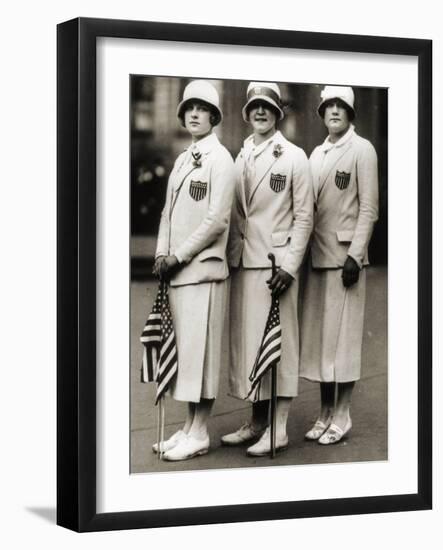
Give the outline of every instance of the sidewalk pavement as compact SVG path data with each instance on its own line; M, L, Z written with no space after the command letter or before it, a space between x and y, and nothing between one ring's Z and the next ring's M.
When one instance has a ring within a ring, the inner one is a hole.
M154 300L157 288L157 281L137 282L131 285L131 473L196 470L307 464L338 463L362 461L382 461L388 459L387 438L387 267L369 267L368 271L363 352L362 378L354 389L352 412L353 427L349 435L336 445L324 446L304 439L304 434L311 426L317 417L319 402L318 384L300 380L299 396L293 400L288 422L289 448L272 459L268 457L254 458L246 457L246 447L225 447L220 444L221 435L233 431L250 418L250 404L228 397L228 360L223 366L220 378L219 396L215 403L209 425L211 446L208 454L188 461L174 462L160 461L150 448L157 438L157 412L154 402L155 389L153 384L140 383L140 369L142 350L139 337ZM165 433L167 438L181 427L186 413L186 404L167 399ZM227 346L223 356L228 357Z

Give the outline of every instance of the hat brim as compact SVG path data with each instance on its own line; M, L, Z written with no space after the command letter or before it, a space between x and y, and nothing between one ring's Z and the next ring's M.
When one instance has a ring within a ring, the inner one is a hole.
M193 101L196 101L204 103L216 110L219 115L220 119L219 124L223 119L223 114L221 110L218 106L211 102L201 98L196 97L194 98L187 98L187 99L180 102L177 108L176 115L179 118L183 118L183 112L185 109L186 104Z
M247 111L250 104L258 100L263 101L271 105L276 109L279 114L279 120L282 120L284 117L284 113L280 106L272 99L267 96L263 95L254 95L244 106L242 109L242 115L245 122L249 122L249 119Z

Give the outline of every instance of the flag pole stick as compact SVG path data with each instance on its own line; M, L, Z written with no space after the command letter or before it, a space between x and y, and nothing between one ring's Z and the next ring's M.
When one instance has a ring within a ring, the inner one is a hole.
M339 341L341 328L346 301L347 295L347 287L344 287L343 301L342 303L339 320L337 337L336 340L336 344L335 348L337 352ZM336 410L338 401L338 385L337 381L335 379L334 389L334 411ZM335 372L334 373L334 380L335 378L336 379Z
M276 413L277 391L277 373L276 369L277 367L274 363L271 368L271 390L270 413L270 427L271 449L271 458L275 458L276 430ZM271 253L267 255L271 262L272 266L272 277L274 277L276 273L276 267L275 258L274 254ZM272 297L273 302L275 297Z
M161 407L159 402L157 410L157 459L160 460L161 458Z
M271 429L271 458L275 458L276 428L276 400L277 402L276 395L276 381L277 383L276 376L276 365L271 366Z
M165 413L164 394L160 399L159 407L160 407L161 424L160 431L160 437L162 442L164 441L164 437L165 417ZM163 457L163 445L161 448L160 455L160 459L164 458Z

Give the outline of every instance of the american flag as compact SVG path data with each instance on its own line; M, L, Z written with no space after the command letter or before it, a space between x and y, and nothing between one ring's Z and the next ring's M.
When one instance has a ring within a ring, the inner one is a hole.
M279 306L279 302L278 298L273 298L266 324L262 341L256 357L255 363L249 378L251 382L251 388L247 397L254 393L254 402L258 397L258 395L261 379L273 366L277 366L281 358L281 330Z
M161 283L151 312L147 320L140 339L144 346L144 350L141 373L141 378L142 382L151 382L155 381L157 384L156 405L166 391L178 368L178 355L175 335L169 303L168 292L168 288L166 283Z

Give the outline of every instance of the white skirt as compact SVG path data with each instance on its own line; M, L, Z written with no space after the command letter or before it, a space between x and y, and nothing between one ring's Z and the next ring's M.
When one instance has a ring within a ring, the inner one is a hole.
M361 355L363 332L366 286L366 268L361 270L358 282L347 289L342 285L342 269L330 269L318 270L310 268L307 272L306 284L303 295L300 332L301 338L301 353L300 376L313 381L343 383L359 380L361 373Z
M253 367L262 339L271 305L271 295L265 280L270 279L271 269L245 269L241 267L233 272L231 277L230 324L230 353L229 392L231 396L241 399L246 398L251 386L249 376ZM290 287L280 298L280 318L282 333L282 349L281 360L277 368L277 395L287 397L296 396L298 391L298 379L299 347L297 309L298 281L294 280ZM271 391L271 377L269 372L262 378L258 399L263 400L270 399Z
M170 387L170 394L175 400L198 403L203 398L212 399L216 397L218 390L222 350L223 323L227 301L228 280L204 283L169 288L170 305L176 337L178 357L178 372Z

